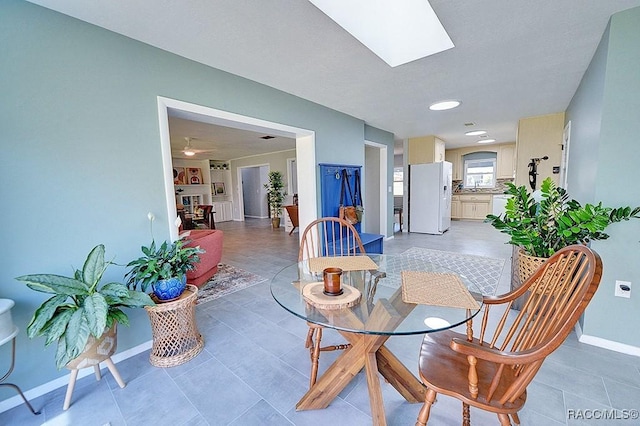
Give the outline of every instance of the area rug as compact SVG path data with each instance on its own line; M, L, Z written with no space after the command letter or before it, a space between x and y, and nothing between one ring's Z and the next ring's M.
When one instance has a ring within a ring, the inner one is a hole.
M389 257L394 261L387 265L387 269L406 270L421 270L420 264L428 262L447 270L456 272L471 283L484 295L494 295L505 265L505 259L485 257L423 248L414 247L407 250L398 256ZM388 280L382 279L379 284L395 287L400 287L400 280Z
M218 272L204 285L198 291L197 303L205 303L238 291L267 281L265 278L234 266L221 263L218 266Z

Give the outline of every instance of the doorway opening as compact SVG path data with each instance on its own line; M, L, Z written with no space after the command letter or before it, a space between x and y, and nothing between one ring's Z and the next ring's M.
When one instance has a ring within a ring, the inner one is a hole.
M171 240L178 239L178 228L172 219L177 217L176 201L174 194L174 187L169 125L169 114L184 116L194 121L201 121L227 127L283 136L296 139L296 163L300 165L300 170L315 170L315 135L313 131L294 127L194 104L163 97L157 97L160 137L164 176L165 186L165 196L167 204L167 225ZM298 175L296 180L298 188L298 198L300 213L299 218L301 226L305 226L317 218L317 185L314 173L311 178ZM234 210L233 214L234 220L240 220L241 200L241 190L239 180L235 180L233 191Z
M245 218L268 218L269 214L268 205L266 201L267 193L263 183L267 182L270 169L269 165L257 165L255 166L239 167L237 171L240 189L239 194L240 200L239 204L241 221Z
M363 194L364 208L365 213L362 228L363 232L375 234L381 234L387 237L394 234L388 232L388 211L389 191L387 187L388 163L387 161L388 149L386 145L366 140L364 149L365 159L362 178L364 182L365 193Z

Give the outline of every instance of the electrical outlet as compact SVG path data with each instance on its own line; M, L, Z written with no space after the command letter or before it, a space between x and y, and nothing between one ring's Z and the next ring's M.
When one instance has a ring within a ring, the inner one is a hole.
M626 281L616 280L615 286L615 290L614 294L616 297L629 298L630 298L631 290L631 282Z

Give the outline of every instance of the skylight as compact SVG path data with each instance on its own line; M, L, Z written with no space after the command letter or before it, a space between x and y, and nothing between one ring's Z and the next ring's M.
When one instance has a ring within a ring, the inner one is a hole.
M407 0L399 1L377 0L308 0L392 67L398 66L455 47L427 0Z

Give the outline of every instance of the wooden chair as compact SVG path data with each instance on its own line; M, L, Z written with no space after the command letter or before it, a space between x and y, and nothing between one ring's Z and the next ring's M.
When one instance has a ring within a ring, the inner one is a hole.
M532 380L547 356L560 346L571 331L596 291L602 275L602 262L598 255L585 246L575 245L560 250L549 259L519 288L505 295L484 297L484 307L479 336L474 339L471 327L467 327L467 336L452 332L441 332L426 334L423 341L419 361L420 376L427 389L425 403L419 413L416 425L426 426L431 408L438 392L461 400L463 407L463 425L470 426L469 406L496 413L502 426L511 425L511 419L519 425L518 412L525 403L527 386ZM525 300L521 310L510 313L511 306L522 295ZM488 320L491 313L497 313L497 322ZM508 317L515 315L515 319L510 326L506 326ZM488 331L489 324L497 324L493 332Z
M289 233L290 236L299 225L298 206L299 205L288 205L284 207L286 209L289 216L292 224L292 228L290 232Z
M324 217L311 222L304 231L301 239L298 260L300 261L310 258L326 256L350 256L366 253L357 230L351 224L344 220L336 217ZM343 350L349 347L349 344L334 345L321 347L322 332L323 326L308 322L309 329L305 343L305 347L309 349L311 361L310 386L315 384L317 376L320 351L326 351Z
M202 218L194 219L195 224L196 223L202 223L206 225L209 229L215 229L215 225L214 223L212 210L213 206L211 205L199 205L202 210Z

